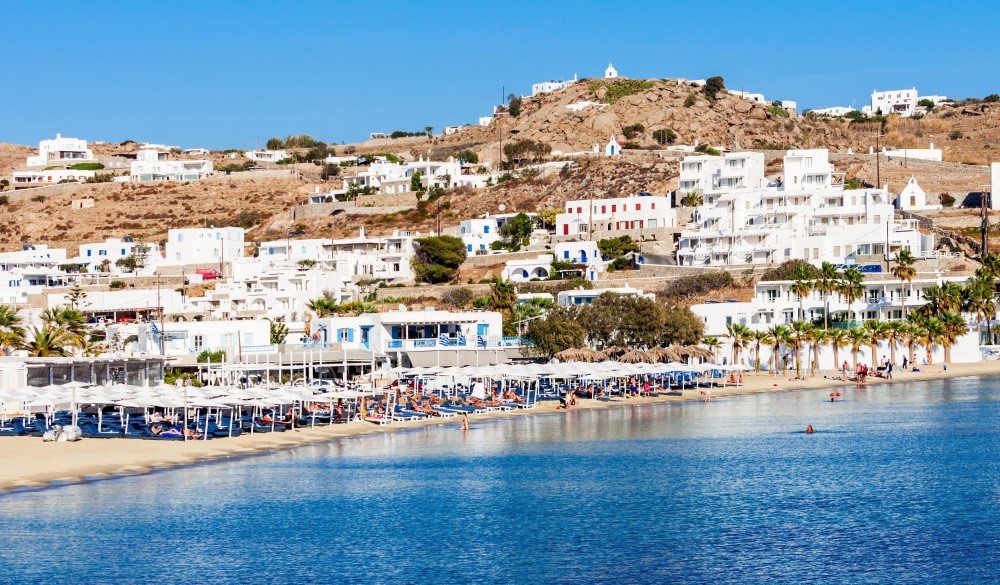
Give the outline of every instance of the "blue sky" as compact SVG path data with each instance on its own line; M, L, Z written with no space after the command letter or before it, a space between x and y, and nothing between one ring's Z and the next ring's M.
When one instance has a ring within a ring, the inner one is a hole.
M106 141L138 140L192 147L247 148L272 136L306 133L329 142L356 141L372 131L410 130L474 122L500 100L503 88L525 95L535 81L602 75L609 61L625 76L702 78L721 74L729 86L798 101L800 108L864 104L872 90L917 87L921 93L965 97L1000 92L995 24L1000 20L1000 2L974 6L910 0L895 11L886 3L861 2L589 1L506 0L498 3L382 0L378 2L247 1L243 2L4 2L5 42L8 54L7 84L0 96L0 142L32 144L56 134Z

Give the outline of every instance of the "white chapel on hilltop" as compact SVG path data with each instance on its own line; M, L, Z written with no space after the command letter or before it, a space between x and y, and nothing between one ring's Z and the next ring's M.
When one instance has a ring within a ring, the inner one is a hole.
M605 71L604 78L607 79L616 78L618 77L618 73L611 63L610 63Z

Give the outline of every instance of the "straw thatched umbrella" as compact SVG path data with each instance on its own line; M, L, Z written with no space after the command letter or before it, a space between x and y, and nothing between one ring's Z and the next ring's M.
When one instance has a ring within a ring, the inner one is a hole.
M570 348L557 353L553 356L561 362L582 361L580 358L580 350L575 348Z
M613 346L605 349L601 352L605 358L609 359L613 359L625 354L628 350L624 348L616 346Z
M663 362L672 361L668 359L668 358L666 349L661 347L654 347L646 351L646 355L655 362Z
M588 348L577 349L571 348L557 353L553 356L563 362L596 362L605 359L604 354Z
M693 345L683 347L689 357L693 357L705 360L710 360L715 357L714 353L709 349Z
M618 358L618 361L625 363L649 363L653 361L647 353L639 350L632 350L625 353Z
M581 355L581 361L596 362L606 359L605 354L594 350L589 348L583 348L579 350Z

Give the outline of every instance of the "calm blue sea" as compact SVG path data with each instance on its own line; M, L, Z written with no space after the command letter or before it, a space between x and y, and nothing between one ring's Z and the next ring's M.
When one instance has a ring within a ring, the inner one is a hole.
M979 583L1000 581L1000 379L954 379L847 391L843 401L830 405L826 391L753 396L677 405L638 406L473 423L467 435L455 427L412 430L144 475L0 496L0 582L19 583L698 583ZM818 431L811 436L801 432L809 423Z

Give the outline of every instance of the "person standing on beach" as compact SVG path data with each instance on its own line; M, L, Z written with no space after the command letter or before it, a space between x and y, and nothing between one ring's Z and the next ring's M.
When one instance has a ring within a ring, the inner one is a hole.
M886 365L886 378L890 380L892 379L892 373L893 367L891 362L887 360Z
M906 356L904 356L902 363L902 369L905 371L907 369L908 361L908 357Z

